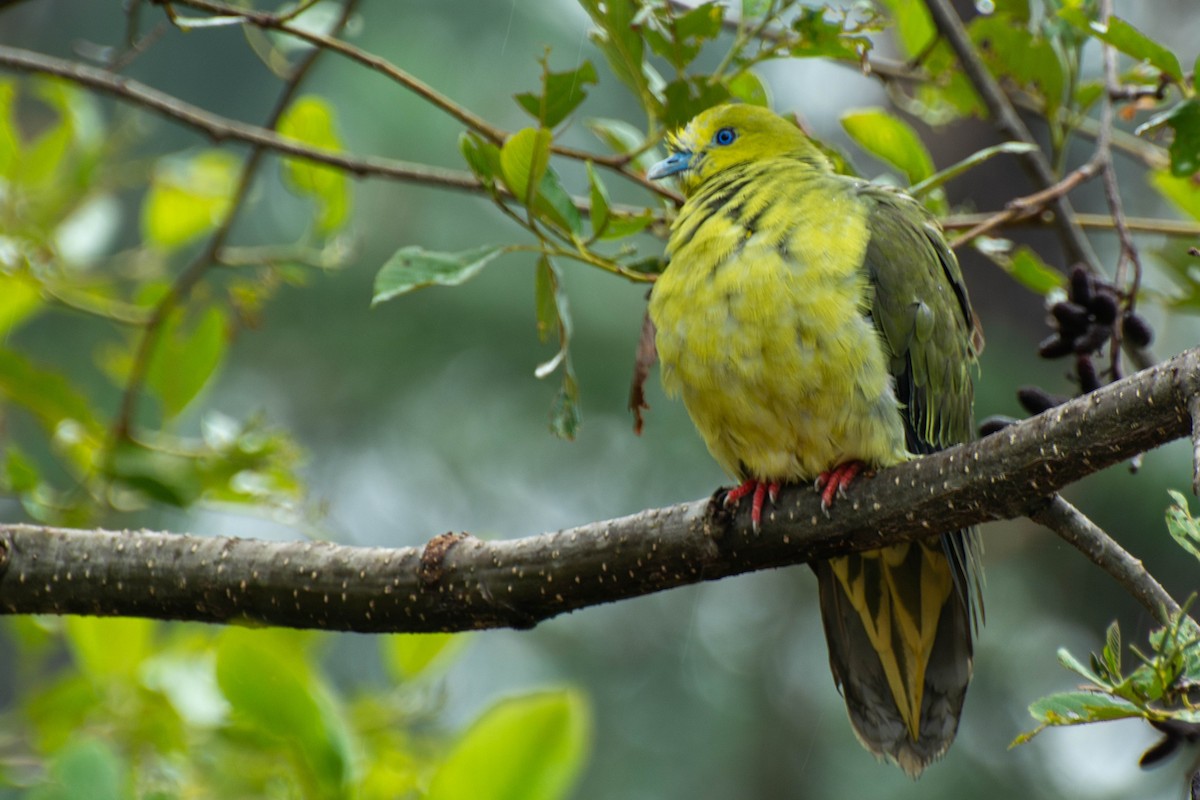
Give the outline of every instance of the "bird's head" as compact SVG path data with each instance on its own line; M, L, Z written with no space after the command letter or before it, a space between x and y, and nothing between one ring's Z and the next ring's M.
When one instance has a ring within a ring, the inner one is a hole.
M669 157L653 165L647 173L647 178L655 180L676 175L685 194L689 194L713 175L744 164L777 157L791 157L810 162L819 168L829 169L827 159L797 126L765 108L749 105L720 105L702 112L691 120L684 128L668 137Z

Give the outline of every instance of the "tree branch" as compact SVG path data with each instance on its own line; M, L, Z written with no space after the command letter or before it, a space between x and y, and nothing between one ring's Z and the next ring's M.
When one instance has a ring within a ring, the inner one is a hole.
M382 158L358 157L311 146L280 136L274 131L222 117L141 83L108 71L22 49L0 46L0 67L38 74L53 75L135 104L200 131L217 142L232 140L266 148L275 152L337 167L359 177L376 176L393 178L413 183L478 192L483 192L482 184L469 172Z
M1164 625L1169 625L1171 616L1180 612L1180 606L1145 568L1141 561L1134 557L1086 516L1057 493L1045 507L1031 514L1030 519L1043 525L1056 533L1110 575L1148 610L1157 621Z
M1049 161L1005 94L980 57L961 21L948 0L924 0L935 25L954 51L964 71L986 106L993 122L1004 135L1011 139L1036 146L1021 157L1021 162L1040 189L1048 189L1058 182ZM1086 237L1075 220L1073 209L1064 195L1053 198L1052 205L1068 256L1073 260L1085 262L1094 274L1101 274L1099 262Z
M827 519L814 492L804 487L786 487L756 535L744 511L732 516L698 501L524 539L486 542L463 534L441 534L421 548L364 548L312 542L282 543L150 533L66 530L17 525L0 526L0 611L7 613L62 613L139 616L214 622L249 620L267 624L361 631L425 631L528 626L565 612L693 583L929 536L990 520L1038 514L1051 494L1075 480L1191 432L1189 404L1200 391L1200 347L984 438L889 469L856 485Z

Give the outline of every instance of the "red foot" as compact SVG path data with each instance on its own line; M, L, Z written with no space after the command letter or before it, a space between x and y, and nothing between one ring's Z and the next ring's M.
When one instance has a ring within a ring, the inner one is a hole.
M760 527L763 507L765 499L769 498L773 504L776 500L780 486L779 482L761 482L757 480L751 479L726 492L724 503L727 507L735 505L746 496L752 495L751 518L753 530L758 531Z
M820 492L822 508L827 511L832 505L837 496L842 495L859 474L865 469L865 464L860 461L851 461L836 466L832 469L821 474L816 481L816 490Z

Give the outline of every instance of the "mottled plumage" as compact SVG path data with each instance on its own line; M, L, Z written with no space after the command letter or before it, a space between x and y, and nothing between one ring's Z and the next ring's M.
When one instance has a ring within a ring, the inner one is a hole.
M671 140L671 157L652 168L650 178L677 175L687 198L671 230L668 267L655 284L650 303L664 386L679 395L716 460L738 480L762 483L809 482L849 461L884 468L972 437L972 370L981 342L957 263L935 221L918 203L903 193L834 173L827 159L795 126L763 108L724 105L702 113ZM851 720L864 745L915 775L944 752L953 739L971 669L973 608L979 601L975 532L962 531L933 542L906 544L815 564L832 670L846 700Z

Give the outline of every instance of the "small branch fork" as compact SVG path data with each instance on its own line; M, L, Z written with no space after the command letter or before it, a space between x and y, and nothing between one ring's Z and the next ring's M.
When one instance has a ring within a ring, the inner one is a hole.
M1192 432L1200 385L1200 347L980 440L887 469L855 485L828 519L809 487L785 487L755 534L745 508L733 515L709 514L704 500L522 539L486 542L463 534L441 534L422 547L388 549L305 542L284 543L170 534L67 530L0 524L0 613L45 613L138 616L223 623L252 620L264 624L360 631L450 631L497 627L527 627L565 612L685 585L934 535L990 520L1030 516L1081 540L1091 529L1053 495L1082 477ZM1107 544L1087 546L1102 553L1101 563L1138 597L1158 602L1161 594L1128 568L1129 559Z

